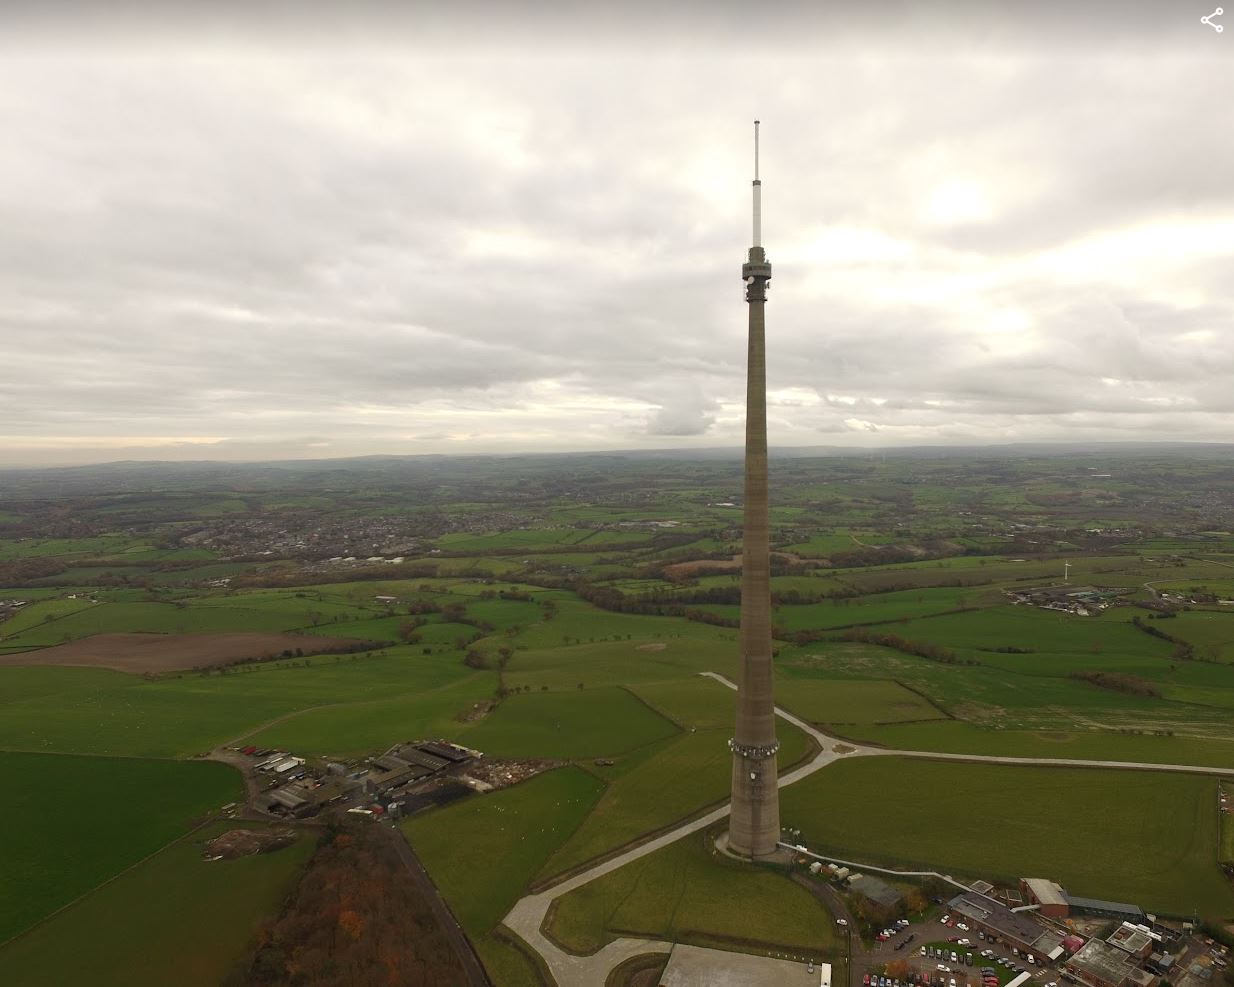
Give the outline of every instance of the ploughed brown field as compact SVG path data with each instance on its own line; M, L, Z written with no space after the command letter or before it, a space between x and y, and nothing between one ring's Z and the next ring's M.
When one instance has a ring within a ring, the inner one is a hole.
M312 635L269 633L157 634L153 633L116 633L97 635L53 647L15 654L0 656L0 665L55 665L101 667L132 673L177 671L280 656L283 652L300 650L304 655L352 650L359 642L349 639L335 639Z

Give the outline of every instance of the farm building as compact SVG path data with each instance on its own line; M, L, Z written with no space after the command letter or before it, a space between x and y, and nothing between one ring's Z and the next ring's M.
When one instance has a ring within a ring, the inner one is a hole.
M1067 895L1063 888L1054 882L1039 878L1024 878L1020 880L1021 889L1030 903L1038 905L1038 912L1045 917L1054 918L1065 918L1069 916L1070 908Z
M323 783L315 786L309 781L292 782L266 794L267 807L270 811L289 814L299 818L314 815L327 803L346 794L350 787L343 779L330 778Z
M448 743L431 741L397 745L372 761L364 783L366 791L373 793L387 792L399 786L427 778L452 766L473 759L474 752Z
M1090 987L1153 987L1158 979L1150 972L1139 968L1127 952L1101 940L1093 939L1066 961L1066 969L1076 978Z

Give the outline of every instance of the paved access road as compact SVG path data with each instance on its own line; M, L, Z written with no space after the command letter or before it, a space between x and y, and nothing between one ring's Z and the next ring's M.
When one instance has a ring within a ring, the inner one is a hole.
M520 899L502 922L544 958L559 987L593 987L604 982L611 969L626 959L644 953L670 950L672 943L628 938L619 938L590 956L577 956L563 950L545 936L542 929L550 904L556 899L596 879L726 817L730 810L728 804L541 892ZM790 785L838 760L866 756L895 756L996 764L1127 769L1234 776L1234 769L1100 760L1007 757L888 749L855 744L826 734L778 706L775 714L810 735L822 748L811 761L779 778L779 787ZM700 673L736 691L736 684L715 672Z

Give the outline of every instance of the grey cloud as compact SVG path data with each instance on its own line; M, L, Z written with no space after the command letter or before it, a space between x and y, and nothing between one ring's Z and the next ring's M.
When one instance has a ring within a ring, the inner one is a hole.
M748 235L747 116L764 115L765 232L776 273L769 310L769 383L821 396L781 412L771 439L836 431L887 436L908 427L930 436L1114 434L1125 420L1165 436L1231 425L1229 256L1202 255L1137 284L1050 281L1028 261L1083 237L1161 221L1234 219L1234 199L1225 186L1234 140L1193 96L1232 81L1230 63L1200 50L1184 61L1175 48L1147 59L1105 49L1084 61L1020 49L974 57L907 56L891 43L817 57L792 48L746 56L700 48L666 57L629 50L467 53L457 50L250 50L219 45L132 60L104 49L7 58L0 77L0 302L0 437L224 437L219 456L250 446L321 450L304 436L332 442L331 452L456 448L455 434L500 445L566 441L665 444L685 435L724 445L740 442L740 423L718 412L743 398L745 308L737 275ZM934 184L955 178L987 187L994 207L990 219L940 227L920 218ZM905 245L905 257L812 261L788 249L839 227L871 232ZM997 273L970 292L934 301L872 296L866 287L915 276L931 286L958 272ZM1026 344L973 327L966 303L1026 311L1034 323ZM749 78L766 81L757 108L746 90Z

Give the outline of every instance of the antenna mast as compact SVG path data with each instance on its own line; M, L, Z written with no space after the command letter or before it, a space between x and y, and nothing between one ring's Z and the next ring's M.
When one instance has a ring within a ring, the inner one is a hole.
M759 176L759 120L754 120L754 169L753 192L753 247L761 247L761 182Z

